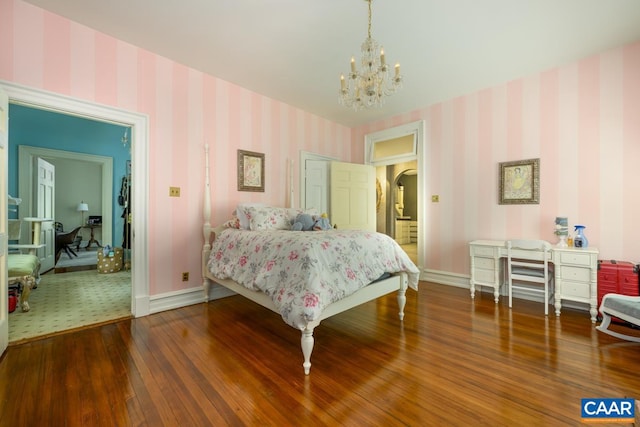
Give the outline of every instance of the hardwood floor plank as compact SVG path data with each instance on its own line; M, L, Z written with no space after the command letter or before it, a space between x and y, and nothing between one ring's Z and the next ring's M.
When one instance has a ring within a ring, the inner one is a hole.
M624 342L596 331L586 311L563 309L561 317L544 317L542 304L519 300L510 311L505 301L495 304L491 295L480 293L472 302L468 290L422 282L420 292L409 292L404 321L398 320L396 296L387 296L328 319L316 328L311 375L303 375L300 332L286 325L280 316L238 296L57 336L10 347L0 362L0 425L133 426L286 425L335 426L383 425L387 426L462 425L512 426L551 425L580 425L580 399L584 397L640 397L640 344Z

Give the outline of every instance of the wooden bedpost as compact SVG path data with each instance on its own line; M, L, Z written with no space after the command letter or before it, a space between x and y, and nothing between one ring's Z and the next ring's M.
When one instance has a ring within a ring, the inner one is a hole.
M293 159L290 159L289 162L289 208L293 208L295 207L294 196L294 163Z
M203 209L203 231L204 241L202 255L202 268L203 286L205 302L209 302L209 296L210 282L206 276L206 267L211 249L210 239L211 231L211 225L210 223L211 211L210 181L209 176L210 172L209 165L209 148L208 144L205 144L205 183Z

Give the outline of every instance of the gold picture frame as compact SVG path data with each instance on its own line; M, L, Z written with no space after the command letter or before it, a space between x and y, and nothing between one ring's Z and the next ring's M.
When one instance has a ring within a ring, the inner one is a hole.
M540 159L527 159L527 160L504 162L499 163L499 172L500 176L499 191L499 204L539 204L539 179Z
M265 166L264 161L265 157L264 153L260 153L242 150L237 150L238 168L238 191L245 191L264 192L265 170Z

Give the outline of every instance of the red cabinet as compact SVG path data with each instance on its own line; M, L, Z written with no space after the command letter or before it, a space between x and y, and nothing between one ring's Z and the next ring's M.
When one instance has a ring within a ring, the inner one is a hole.
M599 308L603 296L608 293L614 293L632 296L636 296L640 295L640 285L638 272L639 266L630 262L616 261L614 260L608 261L598 260L597 305Z

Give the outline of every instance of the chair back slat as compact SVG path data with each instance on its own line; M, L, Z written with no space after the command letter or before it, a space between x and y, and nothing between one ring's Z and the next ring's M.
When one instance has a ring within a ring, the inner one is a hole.
M506 242L507 250L507 271L509 294L509 307L512 307L512 299L513 281L526 282L543 285L545 309L545 315L548 315L549 284L553 279L549 272L549 262L551 247L549 242L542 240L531 240L515 239Z

